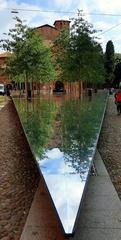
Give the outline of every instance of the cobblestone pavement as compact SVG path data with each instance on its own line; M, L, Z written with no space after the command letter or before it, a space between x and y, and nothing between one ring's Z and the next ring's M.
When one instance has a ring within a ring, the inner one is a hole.
M9 99L5 96L0 96L0 110L7 104L8 100Z
M103 125L101 132L100 138L99 140L98 149L104 162L111 179L115 187L120 198L121 200L121 115L117 115L116 106L114 103L114 97L110 95L109 99L105 117Z
M22 129L20 123L13 105L11 100L7 105L0 110L0 240L16 240L20 239L20 237L32 200L35 192L39 181L39 174L27 142Z

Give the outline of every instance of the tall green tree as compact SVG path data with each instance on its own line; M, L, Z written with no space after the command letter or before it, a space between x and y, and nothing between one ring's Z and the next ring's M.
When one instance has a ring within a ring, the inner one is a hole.
M97 42L95 37L94 36L96 32L93 28L93 26L83 19L80 13L80 11L77 18L73 19L73 23L71 28L70 30L70 34L69 36L68 31L64 30L61 33L57 39L56 38L55 45L57 50L56 55L56 62L60 70L60 74L62 75L62 79L70 81L78 81L79 83L86 82L96 83L97 82L103 81L104 77L104 61L103 52L100 45Z
M70 81L69 62L70 63L71 63L69 51L70 51L70 44L69 33L67 29L65 28L63 28L60 32L59 37L57 37L54 43L53 50L54 58L56 67L57 75L58 79L61 79L63 81Z
M105 74L106 72L105 78L105 82L107 87L110 87L112 83L114 75L113 73L114 71L114 65L115 61L114 50L114 46L112 41L110 41L112 40L108 41L106 45L105 60Z
M1 46L3 49L12 53L8 60L7 65L7 72L10 76L11 79L15 81L25 81L26 85L26 89L30 88L32 81L41 82L41 83L50 81L54 79L55 77L54 67L52 62L52 58L50 48L48 48L44 46L42 37L38 34L34 32L34 30L30 28L23 24L21 20L17 17L15 18L16 22L15 28L9 30L8 37L9 38L1 40Z
M120 62L119 60L115 66L114 73L114 77L113 86L117 88L119 88L119 84L121 81L121 59Z

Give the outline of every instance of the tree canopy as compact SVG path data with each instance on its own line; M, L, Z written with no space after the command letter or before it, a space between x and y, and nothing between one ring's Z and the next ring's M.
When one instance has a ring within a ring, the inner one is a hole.
M9 38L1 40L1 46L3 49L12 53L10 57L8 58L7 67L7 72L12 80L17 81L21 81L25 80L29 82L34 81L42 82L46 82L54 79L55 77L55 73L52 61L52 58L50 48L48 48L44 46L42 37L38 34L32 29L23 24L21 20L17 17L15 18L16 22L15 28L9 30L9 32L6 36Z
M105 78L106 84L108 87L112 85L111 84L113 80L114 74L113 76L114 68L115 59L114 52L114 46L112 41L111 40L107 42L105 56L105 74L106 72Z
M83 19L79 12L79 14L77 18L73 19L73 23L69 33L67 29L63 29L58 38L56 39L55 44L55 48L57 49L55 59L59 70L58 73L61 78L61 79L66 80L71 82L75 81L79 81L96 83L104 80L104 63L103 52L100 45L99 44L96 40L94 36L96 32L93 28L93 26Z
M119 83L121 82L121 61L119 62L115 65L114 73L114 77L113 86L117 88L119 87Z

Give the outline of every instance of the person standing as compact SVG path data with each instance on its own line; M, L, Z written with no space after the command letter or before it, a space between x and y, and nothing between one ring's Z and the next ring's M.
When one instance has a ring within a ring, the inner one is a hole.
M115 103L117 107L117 110L118 114L121 114L121 84L119 85L119 89L115 94Z

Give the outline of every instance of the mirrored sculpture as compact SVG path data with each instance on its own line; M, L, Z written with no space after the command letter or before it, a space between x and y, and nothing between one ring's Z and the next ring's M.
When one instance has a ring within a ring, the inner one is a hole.
M78 99L68 98L61 96L56 100L56 96L46 99L42 98L34 99L31 103L24 99L14 99L14 102L24 129L35 156L45 180L47 186L56 209L62 224L65 234L73 234L75 228L75 224L85 188L95 151L105 106L107 93L103 91L96 94L90 100L87 96L82 100Z

